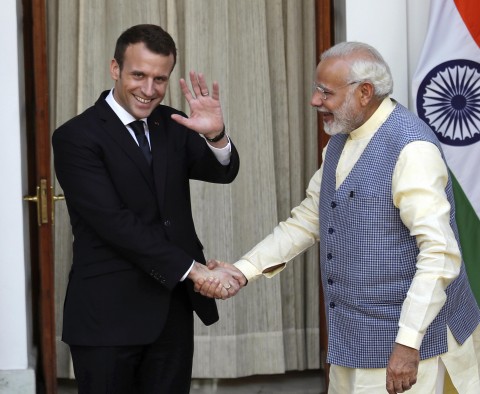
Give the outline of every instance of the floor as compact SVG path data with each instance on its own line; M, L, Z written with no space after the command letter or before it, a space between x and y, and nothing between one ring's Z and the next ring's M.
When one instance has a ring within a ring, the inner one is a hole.
M234 379L205 380L201 379L197 379L192 382L190 394L275 394L279 393L284 394L324 394L325 392L322 372L318 370L312 370L308 371L303 371L289 372L283 375L265 375ZM58 394L77 394L75 382L68 380L60 380Z

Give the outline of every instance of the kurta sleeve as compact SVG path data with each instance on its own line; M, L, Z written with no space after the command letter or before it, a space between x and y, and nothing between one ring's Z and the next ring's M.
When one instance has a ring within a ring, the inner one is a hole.
M306 198L296 207L291 212L291 216L286 220L280 223L274 228L273 232L242 257L235 265L238 269L239 268L249 281L257 278L263 275L267 277L271 277L277 274L284 269L287 262L291 260L311 246L318 240L319 234L319 216L318 212L320 187L322 175L322 166L314 175L310 181L306 193Z
M427 328L438 314L446 301L445 288L459 275L461 264L460 250L450 223L450 206L445 191L448 178L448 170L438 148L430 142L416 141L407 145L401 152L394 171L392 181L392 192L394 205L399 208L402 221L416 239L419 250L416 266L416 272L402 307L396 343L419 349Z

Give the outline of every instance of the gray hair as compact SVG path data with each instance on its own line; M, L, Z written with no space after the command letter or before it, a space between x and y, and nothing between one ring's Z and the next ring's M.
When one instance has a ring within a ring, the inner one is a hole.
M349 78L351 82L356 81L369 81L374 87L374 93L375 97L382 99L392 93L393 89L393 80L389 66L378 51L370 45L359 42L341 42L322 53L320 60L324 60L328 58L337 57L348 57L354 54L361 54L362 56L354 58L350 61L350 73Z

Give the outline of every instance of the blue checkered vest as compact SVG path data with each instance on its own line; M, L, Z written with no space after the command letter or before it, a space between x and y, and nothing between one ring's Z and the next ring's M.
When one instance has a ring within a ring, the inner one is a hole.
M319 206L321 274L326 306L328 334L328 363L354 368L385 368L397 333L401 308L416 270L416 258L419 252L415 240L401 221L398 210L392 203L392 176L399 154L408 143L419 140L431 142L441 149L432 131L420 120L398 103L393 112L373 137L351 172L339 188L335 191L335 172L347 135L335 135L330 140L324 164ZM447 302L428 328L420 349L421 359L429 358L447 351L447 324L459 343L463 343L472 333L480 321L480 312L470 288L463 263L460 274L447 288ZM458 241L451 183L449 179L445 192L452 207L450 222Z

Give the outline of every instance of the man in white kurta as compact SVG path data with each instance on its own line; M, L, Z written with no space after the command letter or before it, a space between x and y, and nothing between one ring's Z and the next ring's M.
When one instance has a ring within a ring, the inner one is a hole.
M398 155L391 181L391 201L399 213L401 221L415 239L418 250L414 275L401 309L397 333L387 368L352 368L331 364L329 394L353 394L400 393L408 390L417 394L442 393L445 369L449 373L455 386L460 394L480 394L480 330L478 326L463 344L458 344L447 325L448 352L420 361L419 350L428 327L437 316L446 302L446 287L459 276L462 265L461 253L450 222L451 206L445 191L449 177L447 168L439 148L431 142L420 140L407 143ZM317 68L311 105L323 115L324 127L328 135L349 134L336 167L335 178L336 191L341 186L376 133L390 116L398 104L389 97L393 84L388 66L378 52L365 44L343 43L332 48L323 55ZM324 164L311 179L304 201L292 210L291 217L277 226L272 233L233 265L250 281L262 276L271 277L284 270L286 263L319 241L319 204ZM205 295L225 298L225 291L219 283L213 282L198 290ZM325 159L329 148L328 144L321 156ZM478 324L478 306L476 310L474 324Z
M402 151L396 166L392 183L392 196L396 207L405 212L402 219L413 235L424 223L419 219L429 215L432 225L423 228L427 242L419 241L419 254L416 274L403 308L396 342L419 350L428 322L432 321L443 305L446 285L459 274L460 252L449 222L449 204L442 192L448 176L447 170L439 151L434 145L426 142L412 142ZM234 264L251 281L263 276L272 277L286 267L278 262L288 262L318 241L319 228L318 213L320 187L323 166L311 178L304 201L292 210L291 217L277 226L272 233ZM422 394L433 393L443 393L443 381L445 366L448 371L459 393L480 393L480 327L473 336L460 347L448 330L449 353L420 362L417 381L410 392ZM375 132L392 111L396 103L387 97L368 121L350 133L337 169L336 180L337 188L341 185ZM332 365L330 371L330 393L359 393L372 394L385 392L385 369L353 369ZM436 205L429 204L431 194L439 196ZM322 154L324 158L327 146ZM425 168L425 162L430 166Z

